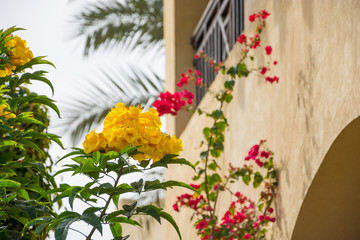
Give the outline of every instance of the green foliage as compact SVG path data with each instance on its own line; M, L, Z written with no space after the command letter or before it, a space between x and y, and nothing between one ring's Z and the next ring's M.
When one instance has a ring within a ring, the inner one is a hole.
M42 64L54 65L41 57L35 57L25 64L17 66L9 76L0 77L0 102L2 109L0 116L0 210L0 225L4 227L0 232L0 239L46 239L48 227L44 224L32 228L35 219L49 220L53 207L50 196L45 193L56 185L49 172L52 165L52 161L48 153L49 144L53 141L62 146L59 136L46 132L49 124L49 120L47 106L60 113L53 100L45 96L40 96L29 91L23 84L29 84L33 81L41 81L54 90L52 85L45 75L46 71L28 71ZM7 64L11 64L12 56L10 50L4 44L10 40L9 34L22 29L13 27L6 30L0 30L0 71ZM26 224L29 228L23 229Z
M157 167L165 167L169 164L185 164L194 168L189 162L183 159L178 159L176 155L167 155L159 161L152 164L148 161L137 165L130 161L131 157L138 153L137 148L130 146L119 153L112 151L106 153L96 152L89 154L85 154L82 149L78 149L64 157L72 157L73 164L66 164L65 168L56 173L56 175L66 172L72 172L73 175L82 174L88 177L90 181L81 186L71 186L67 184L62 184L57 188L49 190L47 194L56 194L53 203L67 197L72 209L76 199L87 203L91 202L98 203L105 200L105 205L101 207L88 207L81 215L73 210L64 212L57 216L53 216L51 220L38 218L31 225L41 226L42 224L46 224L55 229L55 238L58 240L66 239L71 224L78 221L84 221L94 228L89 234L90 237L96 229L101 235L103 230L103 225L110 225L114 238L126 238L126 236L122 236L121 224L129 224L137 226L142 226L136 221L131 219L132 215L145 214L155 218L160 224L160 219L163 218L171 223L177 231L181 239L179 229L171 216L155 206L151 205L137 207L136 201L129 205L123 205L120 210L113 212L109 212L108 209L110 202L118 203L119 196L125 193L138 193L138 194L161 189L173 188L175 186L180 186L195 191L195 189L184 183L173 181L160 182L159 180L147 181L140 179L129 184L119 182L121 176L137 172L144 172ZM105 179L109 180L104 183Z

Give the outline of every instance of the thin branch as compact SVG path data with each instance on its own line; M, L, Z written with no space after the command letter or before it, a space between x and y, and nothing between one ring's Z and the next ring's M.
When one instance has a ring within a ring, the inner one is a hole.
M74 231L86 237L86 235L80 231L76 229L70 227L69 229Z

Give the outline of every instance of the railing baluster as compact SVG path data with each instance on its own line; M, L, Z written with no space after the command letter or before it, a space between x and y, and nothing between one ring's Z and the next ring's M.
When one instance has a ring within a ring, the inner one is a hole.
M218 62L221 61L225 61L229 51L234 46L237 38L243 30L244 26L244 0L211 0L201 18L191 39L194 50L197 52L203 51ZM209 87L216 77L216 74L208 62L207 64L203 59L194 59L193 63L196 68L201 71L205 86ZM206 92L202 87L197 86L196 91L196 104L198 105Z

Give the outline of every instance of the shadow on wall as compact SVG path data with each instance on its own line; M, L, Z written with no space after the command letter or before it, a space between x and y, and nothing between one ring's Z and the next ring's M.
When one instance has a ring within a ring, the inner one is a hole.
M309 189L302 206L292 236L291 240L317 240L360 239L360 230L359 226L360 218L360 115L343 129L333 143L327 153Z

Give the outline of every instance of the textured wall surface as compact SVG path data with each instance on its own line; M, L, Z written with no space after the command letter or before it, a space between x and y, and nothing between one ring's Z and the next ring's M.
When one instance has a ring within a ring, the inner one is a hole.
M229 120L230 128L226 135L225 151L221 161L225 168L230 161L240 166L249 148L262 139L267 139L269 148L275 152L275 164L279 171L279 190L276 202L276 216L278 221L272 230L272 239L322 239L339 239L332 235L322 238L317 235L298 235L299 230L302 233L310 228L303 224L317 215L319 220L313 224L324 224L327 214L319 219L319 212L310 210L307 202L303 207L304 199L318 207L328 199L316 197L323 185L315 183L328 178L334 171L318 171L320 166L326 169L330 166L324 163L330 158L332 169L337 165L350 164L345 159L354 159L353 155L349 156L339 153L334 142L347 125L360 115L360 72L359 68L360 50L360 1L316 0L301 1L287 0L245 0L245 20L252 13L265 9L271 14L267 22L267 27L263 34L264 40L273 46L273 58L280 61L272 73L280 77L279 85L266 83L263 78L252 76L247 79L237 79L233 102L225 108L225 113ZM208 120L195 114L188 122L181 136L185 150L181 155L194 163L199 157L202 128L211 124ZM176 198L183 190L177 189L166 193L166 208L176 219L185 240L197 239L190 222L191 212L174 213L171 207ZM174 45L167 45L166 52L172 54L167 63L167 77L171 76L169 84L174 84L174 79L178 80L179 72L184 72L191 63L191 59L186 58L171 62L179 50L184 54L194 54L188 49L179 49ZM168 168L167 179L179 179L189 183L194 173L188 167ZM240 46L236 45L231 52L226 64L230 65L238 62ZM210 111L216 102L209 94L201 102L200 108ZM347 178L338 178L340 182L346 180L355 191L342 191L343 195L349 194L360 195L356 189L359 185L357 180L352 181ZM349 207L335 213L351 214L353 220L359 220L359 211L349 211ZM219 212L223 212L231 199L222 195ZM211 87L215 90L220 88L225 78L219 75ZM175 231L167 226L166 231L166 239L177 239ZM339 138L346 146L360 143L346 138ZM339 228L333 227L332 231L355 231L354 228L343 229L339 224ZM343 239L359 239L358 233L354 232ZM258 55L256 64L262 64L264 56ZM251 32L251 25L246 21L245 32ZM331 206L341 208L340 202L334 201ZM183 38L184 44L189 44L190 35ZM334 189L341 188L342 184L337 184ZM165 12L165 22L170 17ZM176 121L187 122L180 117ZM179 27L175 18L174 27ZM169 128L177 126L169 124ZM173 28L168 26L165 31ZM294 228L299 229L293 234ZM191 1L195 6L197 1ZM315 176L314 186L311 187ZM176 33L173 38L178 39ZM238 186L242 192L242 186Z

